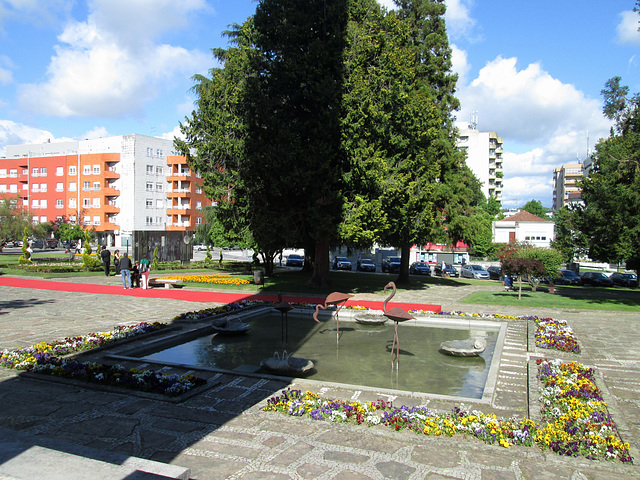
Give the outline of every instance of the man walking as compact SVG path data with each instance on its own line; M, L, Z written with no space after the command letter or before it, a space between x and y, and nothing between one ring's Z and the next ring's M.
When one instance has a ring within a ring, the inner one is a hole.
M102 248L100 255L103 264L105 275L108 277L110 274L111 253L106 247L106 245L103 245Z
M122 279L124 289L131 288L131 280L130 276L132 265L131 261L126 252L120 260L120 268Z

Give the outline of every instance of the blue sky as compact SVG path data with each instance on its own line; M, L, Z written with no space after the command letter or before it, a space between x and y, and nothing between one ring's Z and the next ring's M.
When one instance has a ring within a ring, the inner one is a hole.
M210 49L227 44L221 34L230 24L240 23L255 11L256 2L249 0L0 0L0 157L8 144L90 138L133 133L171 138L178 133L177 126L193 110L192 75L205 72L214 65ZM635 0L606 0L516 2L512 0L447 0L447 26L454 55L454 69L460 76L457 93L463 107L455 116L464 122L477 110L480 131L496 131L504 140L504 206L519 206L534 198L551 207L553 168L585 158L588 148L593 148L598 139L608 135L610 123L603 117L601 91L607 79L619 75L632 92L640 92L640 34L637 30L640 16L632 12ZM392 0L378 0L388 8L393 8Z

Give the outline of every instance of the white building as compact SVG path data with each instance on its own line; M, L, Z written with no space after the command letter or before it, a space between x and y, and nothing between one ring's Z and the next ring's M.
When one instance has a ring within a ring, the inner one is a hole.
M502 158L503 148L503 139L495 132L480 132L474 124L467 122L457 122L458 136L457 147L467 154L467 164L474 174L482 184L483 192L487 198L493 194L501 205L502 203L503 177L503 162Z
M551 242L554 238L555 223L551 221L537 216L526 211L522 211L502 220L492 222L493 236L493 242L498 243L504 243L525 242L538 247L550 247Z
M565 164L558 168L554 169L553 210L555 211L567 206L581 202L581 188L578 183L583 179L585 174L584 165L579 162L574 164Z

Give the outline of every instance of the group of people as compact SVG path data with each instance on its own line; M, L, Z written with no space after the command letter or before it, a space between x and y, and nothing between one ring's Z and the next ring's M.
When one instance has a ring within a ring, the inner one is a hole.
M137 288L148 289L149 285L150 263L149 259L143 256L140 260L135 260L133 263L126 252L121 258L119 250L115 250L114 255L115 275L121 275L124 289ZM111 253L103 244L100 254L106 276L110 276L111 257Z

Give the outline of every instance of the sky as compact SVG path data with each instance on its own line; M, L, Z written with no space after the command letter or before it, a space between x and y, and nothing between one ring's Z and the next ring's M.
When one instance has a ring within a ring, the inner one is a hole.
M179 134L179 124L194 110L193 74L205 74L216 65L210 49L228 45L222 32L253 14L258 3L249 0L0 0L0 157L5 154L6 145L86 139L135 133L172 139ZM566 0L538 0L534 2L517 2L513 0L447 0L446 22L456 72L459 76L456 93L462 108L454 114L459 121L468 121L476 111L479 131L496 131L504 140L503 168L504 172L503 207L516 207L537 199L546 207L552 207L553 169L565 164L584 160L600 138L607 138L612 123L602 115L602 90L607 79L619 75L632 93L640 92L640 16L632 11L636 0L586 0L577 4ZM379 0L388 9L394 8L393 0Z

